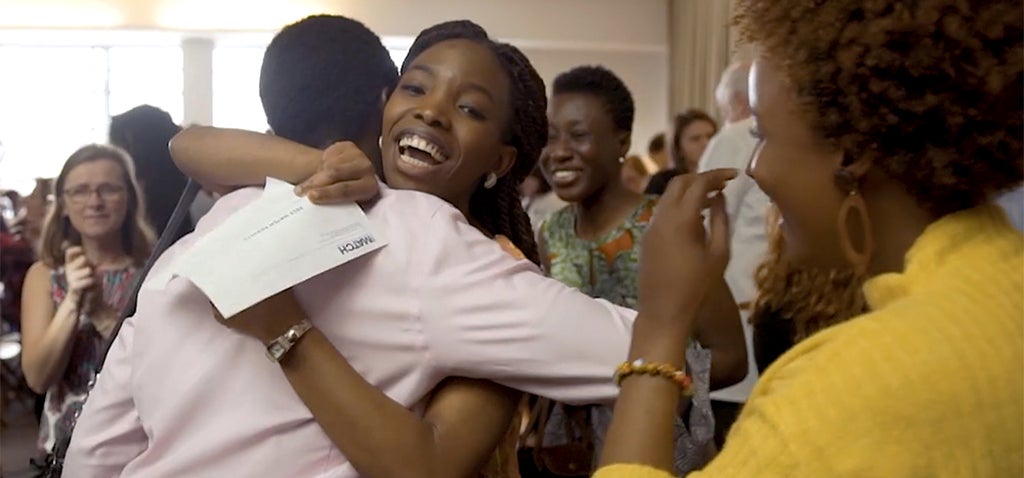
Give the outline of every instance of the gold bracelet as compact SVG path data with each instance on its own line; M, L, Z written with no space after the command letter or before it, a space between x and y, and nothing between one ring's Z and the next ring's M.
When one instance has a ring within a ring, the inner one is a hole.
M657 376L669 379L678 386L683 394L687 396L692 395L692 378L683 371L673 365L667 363L651 362L646 362L643 358L639 358L633 361L628 361L624 362L617 367L614 376L616 385L621 387L622 380L633 375L644 375Z

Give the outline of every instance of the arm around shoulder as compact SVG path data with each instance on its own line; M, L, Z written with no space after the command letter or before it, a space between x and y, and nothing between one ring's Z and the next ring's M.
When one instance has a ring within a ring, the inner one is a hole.
M221 191L239 186L262 185L268 176L278 178L296 184L314 174L320 162L322 151L279 137L250 131L198 126L182 130L171 141L169 146L173 158L179 169L205 186L215 191Z

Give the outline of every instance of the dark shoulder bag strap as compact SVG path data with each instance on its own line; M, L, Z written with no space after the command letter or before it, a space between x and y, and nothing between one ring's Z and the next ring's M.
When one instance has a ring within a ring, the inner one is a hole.
M107 341L99 357L93 377L88 386L90 392L104 364L107 355L125 319L134 314L138 295L145 278L158 258L178 237L178 232L184 222L189 216L189 210L200 189L199 184L190 178L165 228L157 242L143 269L135 276L133 285L126 304L119 312L118 320ZM56 478L61 476L64 458L66 454L75 423L73 422L70 428L71 433L54 444L46 476L50 478Z

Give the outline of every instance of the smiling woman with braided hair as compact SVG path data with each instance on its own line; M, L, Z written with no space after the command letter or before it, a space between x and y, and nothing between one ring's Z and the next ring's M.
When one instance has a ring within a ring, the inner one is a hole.
M530 222L520 203L517 186L535 167L547 134L546 101L544 83L524 55L514 47L491 40L483 29L469 21L451 21L428 28L418 36L405 60L397 86L387 94L380 120L379 156L362 143L363 153L354 154L365 163L381 158L376 166L391 188L422 191L439 197L456 207L477 229L496 240L510 253L539 265L540 261ZM379 429L387 413L387 429L373 436L356 436L337 419L339 412L318 421L362 476L466 476L481 469L486 477L516 476L514 450L506 446L494 454L494 443L508 430L512 447L519 427L513 421L518 394L488 382L448 379L435 388L422 418L400 407L376 389L368 390L376 395L346 408L344 416L354 420L371 420L369 428ZM332 179L317 169L322 152L277 137L204 129L202 134L217 137L199 148L186 145L194 136L187 130L172 147L177 163L205 183L247 184L268 175L298 180L305 177L310 200L324 202L332 186L312 187L320 179ZM258 306L232 319L230 324L293 315L294 307L279 300L269 308ZM317 161L308 167L289 158L265 153L282 145L299 154L310 152ZM323 409L329 409L329 390L302 390ZM328 149L323 158L333 150L353 152L354 147L338 145ZM351 384L363 377L348 375L336 381Z

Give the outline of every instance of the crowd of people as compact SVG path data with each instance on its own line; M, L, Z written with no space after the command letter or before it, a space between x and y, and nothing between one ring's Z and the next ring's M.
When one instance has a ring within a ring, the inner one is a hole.
M714 92L720 121L700 109L685 110L639 155L633 155L633 94L615 72L598 65L570 66L547 86L523 52L464 19L423 29L398 69L376 34L353 18L316 15L284 27L267 46L258 83L271 134L200 126L181 129L163 111L144 105L111 119L110 145L87 145L72 154L54 180L42 180L26 199L10 195L4 225L4 323L22 334L21 375L40 399L39 466L71 477L186 476L572 477L1019 476L1024 473L1024 238L1018 229L1024 162L1024 9L1019 2L836 1L816 6L796 1L739 0L736 27L757 53L729 64ZM316 205L357 201L390 244L356 261L327 271L226 320L187 278L155 279L233 214L259 198L265 177L283 178ZM168 221L189 176L219 200L179 228ZM144 274L158 234L176 240ZM137 281L144 281L134 314L120 322Z

